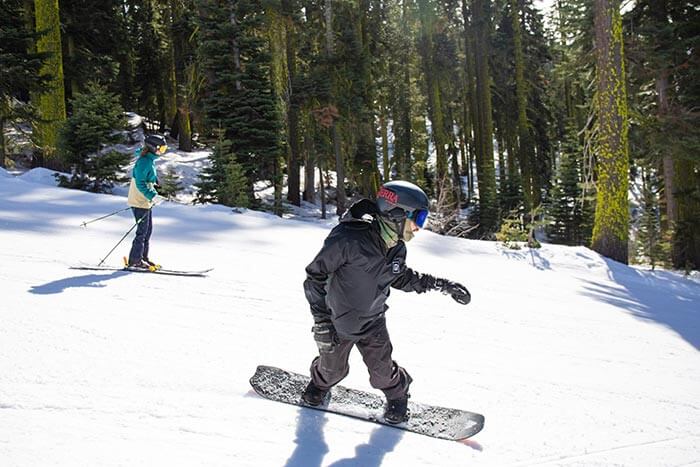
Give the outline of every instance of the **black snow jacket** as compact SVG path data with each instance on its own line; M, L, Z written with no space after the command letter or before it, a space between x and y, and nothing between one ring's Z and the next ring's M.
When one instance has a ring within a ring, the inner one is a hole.
M321 250L306 269L307 277L304 283L305 294L310 306L315 322L332 322L339 336L348 339L359 339L372 333L385 323L384 314L388 307L386 303L391 287L405 291L424 292L433 288L435 280L432 276L416 272L406 266L405 261L407 252L405 244L401 239L395 247L388 249L380 234L380 228L376 217L380 214L375 204L367 199L356 202L327 237Z

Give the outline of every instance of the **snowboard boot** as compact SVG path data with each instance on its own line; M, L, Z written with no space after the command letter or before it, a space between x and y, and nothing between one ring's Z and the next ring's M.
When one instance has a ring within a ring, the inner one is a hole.
M410 395L407 394L406 396L398 399L391 399L387 401L387 407L384 413L385 422L392 424L398 424L407 421L408 417L408 406L407 406Z
M302 399L304 403L310 406L316 407L322 404L329 390L324 390L319 388L311 381L307 386L303 394L302 395Z

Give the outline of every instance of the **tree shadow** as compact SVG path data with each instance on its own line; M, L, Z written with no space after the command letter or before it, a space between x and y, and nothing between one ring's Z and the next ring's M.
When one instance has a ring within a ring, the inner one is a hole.
M80 287L84 287L101 288L107 286L103 282L121 277L129 273L125 271L114 271L109 274L90 274L66 278L31 287L28 291L33 294L46 295L61 293L69 288Z
M662 324L670 328L700 351L700 284L666 271L645 271L629 267L603 257L608 267L610 279L623 288L612 287L608 284L589 280L584 294L626 310L637 317Z
M511 249L503 247L500 251L502 255L510 259L527 262L531 262L532 266L540 270L550 270L552 269L550 261L541 254L539 249L524 247L518 250Z

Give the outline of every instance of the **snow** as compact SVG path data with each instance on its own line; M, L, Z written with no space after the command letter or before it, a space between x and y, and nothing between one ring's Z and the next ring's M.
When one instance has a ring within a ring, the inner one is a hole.
M55 176L58 172L49 169L43 168L36 168L20 174L18 178L28 182L51 186L56 186L57 182ZM69 176L69 174L61 173L64 175Z
M164 203L155 209L151 256L170 268L187 269L215 268L207 278L189 278L107 271L81 271L68 268L80 262L99 262L134 223L129 210L81 228L80 223L126 207L124 195L101 195L54 187L45 171L31 171L17 178L0 171L0 396L0 462L3 466L74 465L396 466L507 465L662 466L700 464L700 284L675 273L632 268L606 260L588 249L548 245L539 250L508 250L495 243L442 237L424 230L408 246L411 267L466 284L474 299L466 308L439 294L391 293L387 317L397 361L412 373L412 400L474 411L486 415L485 429L466 443L447 442L351 419L266 401L253 394L247 381L259 363L305 373L315 352L310 316L301 285L305 267L318 250L334 221L284 219L251 210L240 214L222 206ZM360 355L354 351L345 385L372 392ZM178 170L195 170L203 155L184 155ZM117 266L130 247L131 235L106 262Z

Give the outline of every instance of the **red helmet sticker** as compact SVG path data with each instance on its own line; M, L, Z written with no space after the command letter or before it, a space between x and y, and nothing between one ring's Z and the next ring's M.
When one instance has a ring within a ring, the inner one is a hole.
M387 200L389 202L393 204L398 204L398 195L392 191L389 190L383 187L382 186L377 194L378 199L379 198L383 198Z

